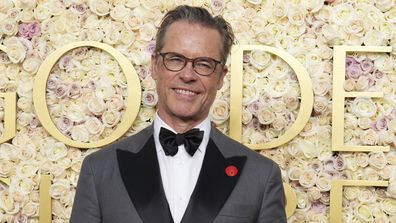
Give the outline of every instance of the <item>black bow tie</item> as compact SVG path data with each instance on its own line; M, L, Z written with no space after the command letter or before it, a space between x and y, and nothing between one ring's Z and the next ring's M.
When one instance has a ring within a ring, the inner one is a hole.
M176 134L169 130L165 128L161 127L159 135L159 140L161 144L166 155L174 156L178 151L178 146L184 144L186 150L192 157L196 151L201 143L204 133L204 131L200 131L199 129L195 128L188 131L184 133L178 133Z

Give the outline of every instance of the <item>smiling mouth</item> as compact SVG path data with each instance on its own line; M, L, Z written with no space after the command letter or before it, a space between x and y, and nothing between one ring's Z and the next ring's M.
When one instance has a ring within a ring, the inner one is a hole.
M179 94L185 95L189 95L194 96L199 94L200 93L184 89L174 88L175 91Z

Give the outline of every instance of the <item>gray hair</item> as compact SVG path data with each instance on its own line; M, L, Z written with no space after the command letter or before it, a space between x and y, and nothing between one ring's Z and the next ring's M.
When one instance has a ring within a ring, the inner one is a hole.
M234 43L234 34L231 25L220 16L213 17L206 9L199 7L193 7L185 5L181 5L168 12L164 17L158 30L156 36L156 46L155 51L160 52L164 45L164 38L167 28L173 23L177 21L185 21L199 24L203 26L217 30L220 34L223 43L221 51L221 60L223 64L226 62L229 53L233 43Z

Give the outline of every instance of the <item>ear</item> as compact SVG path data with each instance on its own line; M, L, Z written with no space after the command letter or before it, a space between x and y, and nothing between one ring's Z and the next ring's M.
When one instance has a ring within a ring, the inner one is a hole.
M158 76L158 65L157 67L158 62L158 58L156 54L152 54L151 57L151 75L154 80L157 80Z
M220 90L222 88L224 81L224 79L226 75L228 72L228 67L225 65L224 65L220 74L219 79L217 85L217 90Z

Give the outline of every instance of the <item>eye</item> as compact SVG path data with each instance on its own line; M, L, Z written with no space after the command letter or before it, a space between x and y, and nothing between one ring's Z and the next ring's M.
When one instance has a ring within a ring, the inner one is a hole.
M177 63L184 63L184 58L180 57L182 56L174 55L168 55L166 58L166 59L168 62Z
M195 66L201 68L212 69L213 65L213 62L209 60L203 59L201 60L196 60L195 62Z

